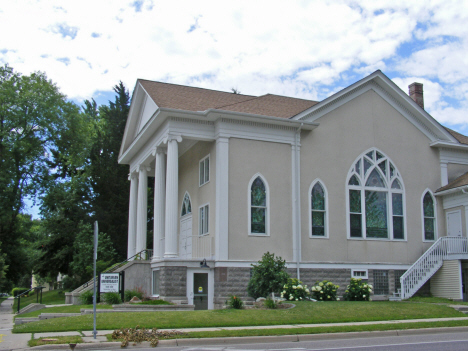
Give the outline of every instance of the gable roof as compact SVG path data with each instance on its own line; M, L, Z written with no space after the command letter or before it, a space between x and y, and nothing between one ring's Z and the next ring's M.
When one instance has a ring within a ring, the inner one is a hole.
M462 187L468 185L468 172L464 174L455 179L446 185L436 190L436 193L440 193L445 191Z
M459 143L463 144L468 145L468 137L457 132L451 129L444 126L444 127Z
M139 79L138 81L147 93L160 108L169 108L173 109L198 112L213 109L274 117L290 118L318 103L315 101L277 95L271 94L260 96L245 95L180 85Z

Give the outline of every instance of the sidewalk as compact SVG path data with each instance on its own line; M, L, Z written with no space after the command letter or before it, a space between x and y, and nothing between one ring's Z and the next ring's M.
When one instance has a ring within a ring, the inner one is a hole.
M199 339L182 339L160 340L159 346L189 346L233 344L255 343L276 341L281 342L327 339L334 338L338 339L358 337L373 337L394 335L427 334L446 332L468 332L468 327L450 327L448 328L436 328L401 330L395 330L371 332L361 332L297 335L240 337ZM31 338L31 333L17 334L12 334L13 322L14 315L12 311L13 298L9 298L0 305L0 350L70 350L69 344L49 345L38 346L31 348L26 345ZM247 327L188 328L177 330L183 332L258 329L310 328L328 326L392 324L460 320L468 320L467 316L457 318L443 318L364 322L288 325L255 326ZM108 342L105 335L112 334L113 330L98 330L96 339L94 339L92 331L74 332L60 332L34 333L35 339L62 336L82 336L84 343L76 345L75 350L97 350L101 349L120 350L120 342ZM150 348L149 341L134 346L130 344L126 349ZM168 329L160 329L163 331Z
M31 334L12 334L11 331L13 327L13 318L14 316L12 307L14 300L12 297L1 303L0 308L0 350L12 350L23 349L28 348L27 342L31 339Z

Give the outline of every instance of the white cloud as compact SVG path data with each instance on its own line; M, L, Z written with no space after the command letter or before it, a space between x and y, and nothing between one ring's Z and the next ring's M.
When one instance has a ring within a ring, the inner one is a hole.
M412 76L424 81L427 107L444 115L449 111L442 86L462 101L455 107L462 117L467 98L467 84L468 16L467 1L439 1L421 2L370 0L361 1L343 0L287 1L271 0L223 2L213 0L187 1L152 1L110 0L70 2L56 0L4 1L0 10L0 32L4 34L0 43L0 62L9 64L24 74L39 70L46 72L71 99L89 98L97 91L108 91L121 79L131 91L137 78L153 79L229 91L233 86L247 94L273 93L315 99L321 98L347 84L344 80L357 79L377 69L388 70L405 84ZM397 57L399 46L417 40L417 46L405 57Z

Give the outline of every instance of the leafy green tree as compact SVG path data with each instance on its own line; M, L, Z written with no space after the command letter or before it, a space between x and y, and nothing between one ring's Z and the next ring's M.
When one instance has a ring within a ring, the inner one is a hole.
M43 193L44 187L48 180L51 171L48 163L57 149L58 141L68 131L69 121L80 116L79 109L75 104L66 101L65 96L59 92L57 86L48 79L44 73L39 72L28 75L21 75L8 66L0 67L0 190L0 240L3 244L3 250L6 255L5 262L9 267L6 277L13 285L30 270L25 259L25 248L19 243L23 234L19 226L18 217L26 197L32 198Z
M287 282L289 277L288 273L286 271L286 262L281 257L277 256L273 253L266 252L262 257L258 264L252 264L252 274L247 288L249 296L255 298L262 297L266 297L271 293L280 293Z

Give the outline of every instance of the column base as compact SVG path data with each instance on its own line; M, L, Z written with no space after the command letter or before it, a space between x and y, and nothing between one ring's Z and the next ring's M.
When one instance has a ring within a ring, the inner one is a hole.
M164 258L178 258L178 255L175 253L165 253L164 256Z

